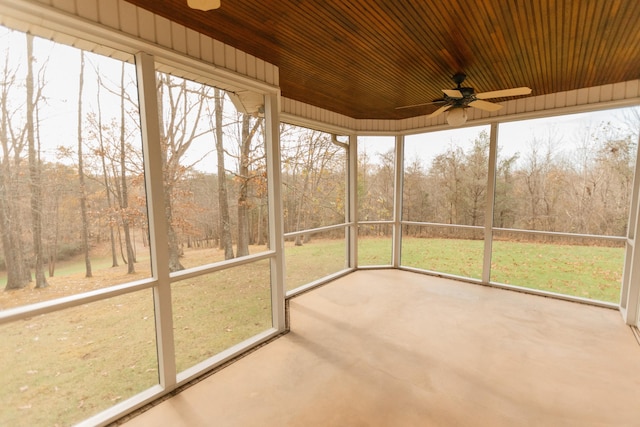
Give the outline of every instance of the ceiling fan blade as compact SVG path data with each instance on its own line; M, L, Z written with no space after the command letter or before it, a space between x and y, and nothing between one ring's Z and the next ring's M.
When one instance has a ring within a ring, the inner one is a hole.
M486 111L495 111L499 110L503 107L502 105L486 101L480 100L474 100L468 104L469 106L480 109Z
M446 105L441 107L426 117L428 118L432 118L437 116L441 114L453 106L451 105Z
M219 8L221 4L221 0L187 0L187 3L190 8L205 11L211 10Z
M454 89L442 89L443 93L445 93L445 95L451 98L463 98L464 96L460 90Z
M494 91L479 93L475 95L477 99L485 99L494 98L509 97L523 95L528 95L531 93L531 89L527 87L521 87L517 88L514 88Z
M442 103L447 102L443 99L441 100L435 100L431 102L416 104L395 107L396 110L403 109L412 108L430 105Z

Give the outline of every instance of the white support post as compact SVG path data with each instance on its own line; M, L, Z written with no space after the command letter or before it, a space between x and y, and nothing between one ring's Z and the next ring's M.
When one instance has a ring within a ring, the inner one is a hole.
M265 105L265 140L267 156L267 170L269 222L269 248L275 252L275 256L271 260L271 288L272 310L272 325L279 331L284 331L286 327L285 299L286 293L285 275L284 234L283 215L281 191L281 160L279 134L279 119L278 94L267 94L264 99Z
M498 123L492 122L490 130L490 143L489 150L487 186L485 213L484 244L484 251L482 279L483 283L489 283L491 272L492 246L493 236L493 224L494 208L495 188L496 176L497 154L498 128Z
M395 269L400 267L401 254L402 232L401 222L402 216L403 188L403 176L404 154L404 135L398 135L395 140L394 191L394 205L392 241L392 264Z
M357 141L358 139L356 135L349 135L348 167L348 191L347 196L348 222L352 224L348 228L349 232L348 249L348 266L351 268L357 268L358 264L358 251L357 247L358 243L358 196L357 187L358 165L358 152Z
M135 57L137 73L139 102L145 174L146 193L148 210L149 231L152 273L158 284L153 288L155 315L160 384L167 391L176 387L176 372L170 280L166 215L164 201L163 175L160 142L160 131L154 57L145 53L137 53Z
M640 249L636 237L638 228L640 227L640 150L637 151L636 161L632 194L625 251L625 255L623 276L621 284L621 295L620 308L625 321L629 325L640 326Z

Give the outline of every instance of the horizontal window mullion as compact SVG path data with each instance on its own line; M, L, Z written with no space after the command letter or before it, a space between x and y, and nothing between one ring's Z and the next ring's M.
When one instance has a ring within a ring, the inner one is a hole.
M106 288L102 288L79 294L72 295L9 309L0 312L0 325L38 315L45 314L102 300L105 300L117 296L150 288L157 284L157 279L149 278L123 284L116 285Z
M535 230L516 229L502 228L493 228L492 230L496 231L516 233L525 234L532 234L546 236L556 236L567 237L584 238L601 240L622 242L626 242L628 238L621 236L613 236L601 235L583 234L563 232L554 232Z
M245 257L232 259L214 263L208 264L171 273L171 283L178 281L203 275L239 266L248 264L262 260L272 258L276 255L275 251L269 251L251 255Z
M348 227L353 225L353 223L342 223L339 224L309 229L292 232L286 233L284 235L285 238L295 237L307 234L312 234L334 230Z
M485 228L482 226L474 226L459 224L455 224L433 223L425 222L405 221L401 221L401 225L407 225L424 226L435 227L448 228L465 229L482 230Z
M390 220L379 220L375 221L358 221L358 225L394 225L396 221Z

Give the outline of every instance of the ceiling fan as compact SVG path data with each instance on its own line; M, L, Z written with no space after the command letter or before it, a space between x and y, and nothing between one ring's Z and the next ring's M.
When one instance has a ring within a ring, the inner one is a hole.
M187 3L190 8L200 10L206 11L220 8L221 2L220 0L187 0Z
M435 117L447 111L447 122L451 125L455 126L464 124L467 119L467 115L466 108L472 107L487 111L496 111L502 108L502 105L486 101L485 99L510 97L514 96L527 95L531 93L531 89L527 87L521 87L494 91L479 93L475 93L474 89L470 87L463 87L462 84L466 78L466 75L462 73L457 73L451 77L458 87L452 89L443 89L444 96L442 99L427 103L401 107L397 109L409 108L426 105L443 103L444 105L426 117L430 118Z

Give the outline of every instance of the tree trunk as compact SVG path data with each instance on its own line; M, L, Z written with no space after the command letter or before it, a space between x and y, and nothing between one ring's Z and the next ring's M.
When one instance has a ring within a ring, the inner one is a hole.
M223 104L222 100L223 94L219 89L215 89L214 95L215 97L215 127L217 162L218 184L218 194L220 217L220 248L224 250L226 260L234 258L232 243L230 219L226 181L226 172L224 162L223 129L223 122L222 118L223 114Z
M85 60L83 51L80 52L81 58L79 82L78 103L78 127L77 131L78 135L78 175L80 190L79 198L80 200L82 235L82 243L85 261L85 277L89 278L92 277L91 261L89 255L89 227L87 215L87 201L84 176L83 163L83 149L82 126L83 120L82 101L84 78L84 64Z
M24 257L23 245L21 238L21 216L17 212L17 207L14 198L20 194L13 178L14 174L13 168L19 166L21 149L19 142L14 138L10 128L9 118L12 114L9 110L8 98L11 82L15 81L15 76L5 67L2 77L5 84L0 85L1 90L0 97L0 143L2 147L2 155L0 171L0 224L1 238L7 273L6 290L20 289L26 287L31 280L30 271ZM12 167L11 160L12 150L16 164Z
M109 177L108 170L106 166L106 155L104 144L102 120L101 97L100 95L101 81L97 88L97 106L98 110L97 117L97 134L100 150L100 154L103 177L103 181L105 189L105 193L107 202L109 231L110 235L110 243L112 263L112 268L119 266L117 254L114 227L113 208L113 204L111 196L111 189L109 183Z
M161 137L161 143L163 147L161 151L162 161L163 166L164 198L165 213L167 224L167 233L169 257L169 270L172 272L183 270L184 266L180 262L180 257L181 253L177 235L175 231L173 221L172 194L174 181L171 176L169 161L169 136L164 124L163 119L164 114L163 109L164 100L162 91L166 88L170 98L171 94L171 83L169 77L163 77L159 85L159 113ZM175 117L176 111L170 111L171 115ZM170 108L175 107L172 103Z
M39 153L36 152L35 142L34 119L36 104L34 99L33 52L33 36L30 34L26 34L27 44L27 64L26 93L27 97L26 104L27 111L26 118L26 125L28 145L29 170L30 182L33 249L35 258L34 268L35 270L36 288L44 288L48 286L44 271L44 257L42 241L42 199L41 176Z
M251 178L250 173L250 151L253 138L258 129L261 122L260 118L256 119L254 126L250 129L250 116L247 114L243 114L242 123L239 169L240 186L239 190L237 212L238 210L238 232L237 257L249 255L249 197L248 190Z
M49 239L48 252L48 271L49 277L54 277L55 272L55 268L57 260L57 253L59 234L59 202L57 196L55 198L53 210L52 214L54 219L55 227L53 242Z
M0 175L0 226L2 230L2 238L3 250L7 272L7 278L5 290L21 289L27 286L30 281L30 274L26 271L26 266L22 254L22 245L20 239L12 229L14 224L11 206L10 196L7 191L7 187L5 184L4 167L3 171Z
M130 223L128 209L128 191L126 169L126 152L125 129L125 108L124 101L125 97L124 88L125 63L123 61L121 68L121 101L120 108L121 112L120 135L120 158L121 180L121 209L127 256L127 270L128 274L135 274L135 254L133 248L130 230Z

